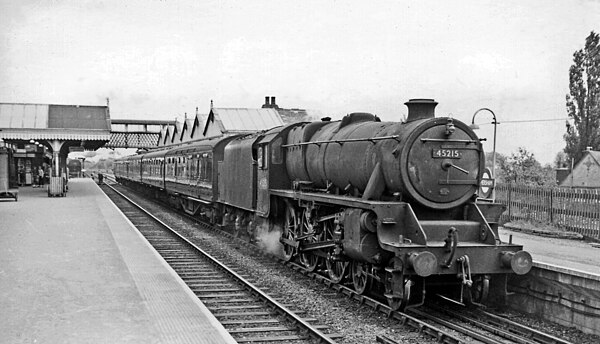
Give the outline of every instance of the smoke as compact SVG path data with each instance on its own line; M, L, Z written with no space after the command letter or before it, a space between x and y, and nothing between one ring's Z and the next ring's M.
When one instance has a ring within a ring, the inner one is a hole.
M283 245L279 241L282 231L280 227L275 224L271 230L269 230L269 226L266 222L256 227L256 238L258 246L264 251L281 257L283 252Z

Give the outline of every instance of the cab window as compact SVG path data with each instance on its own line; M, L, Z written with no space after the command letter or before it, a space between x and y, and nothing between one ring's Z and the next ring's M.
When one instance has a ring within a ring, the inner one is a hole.
M282 143L282 138L280 137L273 141L273 142L271 146L272 153L272 157L271 157L273 165L274 164L282 164L283 160L282 153L281 145Z
M258 168L261 169L267 169L268 167L269 154L268 153L268 145L264 144L266 145L261 145L258 150L258 158L257 156L258 162Z

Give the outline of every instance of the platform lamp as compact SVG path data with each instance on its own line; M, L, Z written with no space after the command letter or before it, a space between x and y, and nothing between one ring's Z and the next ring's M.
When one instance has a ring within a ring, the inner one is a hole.
M493 117L493 122L490 123L494 125L493 141L492 164L492 178L496 179L495 178L496 155L496 138L497 124L499 124L497 121L496 116L494 112L488 108L480 108L473 114L472 121L470 128L474 130L481 129L475 122L475 118L478 113L485 110L491 113ZM492 190L492 201L495 202L495 184Z

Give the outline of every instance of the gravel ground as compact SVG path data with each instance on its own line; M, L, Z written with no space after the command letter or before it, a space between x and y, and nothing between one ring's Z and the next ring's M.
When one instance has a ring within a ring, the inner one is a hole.
M244 245L234 244L227 239L218 235L198 230L195 223L176 214L158 210L157 206L144 200L137 200L145 205L147 209L156 209L155 215L169 223L174 223L179 231L187 236L200 247L204 245L210 245L225 253L241 267L241 271L253 277L255 284L261 287L269 287L269 295L285 295L285 304L293 305L294 309L305 311L305 316L318 319L318 323L330 327L330 332L344 334L343 338L335 340L340 343L357 344L376 343L376 335L384 335L401 343L438 343L434 339L422 334L410 327L401 325L398 321L388 319L384 314L377 312L366 306L362 306L328 288L323 284L282 265L269 263L267 259L257 259L257 254Z
M517 322L531 327L543 332L550 333L555 336L578 344L595 344L600 343L600 336L586 334L574 328L571 328L548 322L535 317L511 311L506 311L504 312L495 312L495 314L505 317Z
M329 325L331 332L341 333L345 336L337 342L353 344L376 343L376 335L384 335L401 343L438 343L435 339L422 334L408 326L401 325L398 321L388 319L384 314L375 311L369 307L359 305L356 301L352 301L330 289L321 283L296 272L286 266L265 263L265 259L256 259L256 253L242 245L232 243L227 239L215 234L202 232L191 221L173 213L160 211L160 217L172 223L177 223L177 228L187 235L192 236L193 240L200 246L209 244L218 247L220 251L225 252L238 263L242 270L253 277L256 284L262 287L268 287L272 295L286 295L286 303L306 312L306 317L317 318L319 324ZM600 337L585 334L580 331L545 322L530 316L516 313L500 313L511 319L576 343L600 343ZM143 201L149 208L158 206ZM294 293L289 292L294 289Z
M397 321L388 320L382 313L376 312L367 306L363 307L330 289L321 283L298 273L284 266L265 266L262 261L254 258L255 254L242 246L238 246L233 251L231 244L224 241L219 238L213 238L210 244L218 246L230 256L234 258L244 272L254 277L254 283L259 286L269 288L269 293L273 295L285 295L286 304L294 305L294 309L305 311L307 316L317 318L320 324L326 324L335 332L344 334L344 338L338 342L343 343L376 343L376 335L385 335L402 343L433 343L437 341L420 334L410 328L399 325ZM202 237L200 244L204 244L207 240Z

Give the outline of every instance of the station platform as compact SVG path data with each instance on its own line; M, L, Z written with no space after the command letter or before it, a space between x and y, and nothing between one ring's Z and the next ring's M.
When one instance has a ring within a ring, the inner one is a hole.
M507 243L511 234L513 243L523 245L523 249L531 254L534 262L543 265L550 270L554 266L570 270L574 270L593 275L600 276L600 248L596 248L581 240L574 240L570 239L540 236L502 228L499 229L500 239Z
M160 256L145 240L125 217L102 192L91 178L70 179L67 197L49 198L45 188L20 187L18 203L11 200L0 200L0 329L1 343L237 343Z

